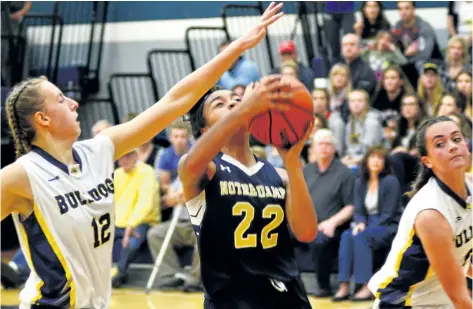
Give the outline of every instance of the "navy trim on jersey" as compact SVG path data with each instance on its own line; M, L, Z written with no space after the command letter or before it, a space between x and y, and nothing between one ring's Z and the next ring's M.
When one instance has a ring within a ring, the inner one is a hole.
M437 177L435 177L436 180L439 186L442 190L445 193L455 200L459 205L465 209L469 208L468 207L467 202L459 196L449 187L444 183ZM466 190L467 188L468 196L472 195L471 194L470 191L467 185L465 184Z
M33 266L37 274L44 283L40 289L42 297L37 302L38 304L45 305L56 306L61 308L65 308L69 306L70 298L70 287L64 291L64 288L67 283L66 272L62 266L60 261L54 252L38 222L34 211L29 217L22 222L23 225L28 236L28 243L31 255Z
M38 146L32 145L32 149L30 149L38 154L50 163L60 169L65 173L69 175L69 169L67 165L59 161L44 150ZM82 162L80 157L76 150L73 147L72 151L73 157L75 161L79 164L80 170L82 170Z
M399 274L384 288L378 290L380 301L384 303L395 304L399 305L399 308L404 308L410 287L424 280L428 273L430 265L420 239L414 233L411 244L403 254L399 268L397 272Z

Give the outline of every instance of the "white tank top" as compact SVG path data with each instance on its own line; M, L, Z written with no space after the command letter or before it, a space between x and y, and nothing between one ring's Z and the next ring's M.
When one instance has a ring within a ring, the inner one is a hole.
M427 209L434 209L438 211L445 217L452 229L452 238L456 259L466 272L469 266L472 253L472 239L473 239L471 202L472 182L471 175L466 174L466 183L470 196L467 201L463 200L437 178L432 177L411 200L404 211L388 257L384 265L371 279L368 286L378 299L387 303L409 306L449 305L453 307L452 303L443 288L436 274L431 267L421 243L414 230L415 219L420 212Z
M34 212L22 222L17 213L13 216L20 240L21 247L32 271L20 296L20 308L29 308L33 304L55 306L65 308L109 308L111 293L111 279L110 275L115 222L113 177L114 165L114 145L108 137L100 135L92 139L75 143L73 147L74 159L81 164L67 166L56 160L41 149L35 148L29 153L23 156L19 160L26 170L33 193Z

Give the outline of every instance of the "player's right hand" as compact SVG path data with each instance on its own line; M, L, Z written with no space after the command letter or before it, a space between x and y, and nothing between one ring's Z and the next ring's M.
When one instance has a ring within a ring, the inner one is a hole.
M282 3L276 5L273 1L265 11L261 17L261 22L252 28L244 35L240 38L238 40L241 45L245 50L255 47L263 38L267 32L267 27L272 24L280 18L283 14L283 12L279 12L283 5Z
M246 89L242 101L242 107L247 108L251 118L271 109L276 109L284 111L289 110L290 106L289 101L292 97L291 88L290 84L286 81L281 81L281 75L271 75L262 78L259 82L250 83Z

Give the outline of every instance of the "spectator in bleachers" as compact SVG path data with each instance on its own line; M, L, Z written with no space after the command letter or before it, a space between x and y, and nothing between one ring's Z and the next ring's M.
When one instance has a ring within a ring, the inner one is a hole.
M177 169L180 158L186 153L187 153L191 146L190 133L190 128L188 124L181 119L177 119L169 126L168 131L171 146L163 149L156 161L155 168L158 172L162 192L166 193L170 185L177 177Z
M179 160L191 147L191 139L190 128L187 122L186 122L181 119L176 119L167 129L168 137L171 145L169 147L159 150L157 160L156 158L154 167L157 173L161 188L162 202L162 207L161 214L163 222L169 220L172 214L174 205L169 205L166 196L171 185L177 178L177 168Z
M102 131L113 126L108 120L103 119L98 121L97 121L93 126L91 130L92 136L93 137L94 137Z
M366 90L369 94L373 93L377 81L375 73L371 69L370 65L361 58L361 43L360 38L356 35L351 33L344 36L342 40L342 53L345 63L349 66L351 77L352 84L354 89L362 89Z
M471 57L472 40L473 26L472 14L473 10L473 1L449 1L448 8L448 22L447 26L451 37L458 35L462 36L467 44L467 48ZM471 60L467 61L470 62Z
M396 232L401 215L400 199L401 195L399 181L393 174L387 151L381 146L374 146L369 149L363 158L360 169L360 176L355 180L354 197L355 212L352 227L342 234L339 253L339 274L340 287L332 300L337 301L348 300L350 293L349 283L352 273L356 284L362 286L352 297L352 301L364 301L373 299L367 284L373 273L373 261L377 251L389 248Z
M297 64L295 61L291 60L287 60L281 64L281 67L280 72L281 70L281 75L285 75L290 76L294 78L298 79L298 75Z
M184 205L185 201L181 182L177 177L171 185L164 199L166 204L175 210L177 206L182 206L181 212L176 226L168 247L164 255L157 281L160 289L176 289L181 288L185 290L198 290L200 283L200 260L196 246L197 240L186 208ZM147 235L148 245L154 261L156 260L163 245L167 233L170 226L171 220L156 225L148 231ZM176 249L184 247L194 247L191 271L187 274L182 268L180 262Z
M21 22L25 14L29 12L32 6L32 1L1 1L1 32L2 38L1 82L2 86L12 87L14 83L19 82L15 76L19 74L14 70L17 68L12 65L17 60L18 52L15 46L21 45L20 40L3 40L3 37L12 36L16 36L25 37L26 35L25 31L26 27L23 27L23 33L19 33Z
M355 175L345 166L344 166L336 156L335 140L331 131L327 129L321 129L312 137L311 152L315 157L314 163L309 163L304 167L303 172L306 181L315 207L319 223L317 236L313 243L313 250L316 278L320 289L315 297L330 297L333 295L330 283L330 275L332 271L333 262L337 257L341 233L348 228L353 214L353 199Z
M471 121L472 121L472 71L463 71L456 77L456 91L459 98L458 102L462 109L465 116Z
M433 63L425 63L423 68L423 72L419 78L418 89L417 93L419 97L422 102L422 111L425 116L433 116L435 111L440 103L444 91L441 80L439 74L438 66Z
M317 88L312 91L312 98L314 109L315 114L319 114L324 116L327 123L327 127L334 133L336 144L336 148L339 155L342 155L343 151L343 144L344 138L345 124L342 118L336 115L332 118L332 113L329 109L330 96L327 89ZM315 125L314 128L315 131Z
M248 59L245 56L241 55L223 75L220 79L217 84L229 90L233 89L235 86L240 85L246 86L252 82L258 81L262 77L255 62ZM231 41L225 41L220 44L220 53L233 42Z
M314 83L315 75L311 68L308 67L297 61L297 52L296 47L293 41L289 40L288 41L284 41L279 44L279 49L280 61L281 65L287 61L292 61L297 64L297 68L298 78L306 87L310 92L314 87ZM281 68L275 68L272 72L274 74L282 73Z
M318 113L324 115L325 119L329 121L331 113L329 108L330 96L327 89L323 88L315 88L311 93L313 106L314 109L314 113Z
M350 70L348 66L344 64L338 63L333 66L330 71L329 76L328 90L330 102L329 107L332 114L338 112L340 117L346 122L348 118L349 112L347 102L347 98L348 94L352 89L352 80Z
M354 29L356 33L362 40L364 44L368 46L370 49L374 47L373 44L377 36L380 31L390 31L391 26L384 14L384 9L383 5L381 1L364 1L360 9L361 15L361 20L354 24Z
M409 197L405 193L409 192L411 188L411 184L415 179L417 175L418 165L419 160L418 151L415 144L415 135L410 141L407 151L391 152L390 159L392 166L394 172L397 177L400 184L402 206L405 207L409 201Z
M377 78L379 81L381 73L391 65L395 64L399 65L403 65L407 63L407 59L399 49L392 42L392 36L390 32L384 31L379 31L376 37L374 48L364 51L362 56L365 61L370 64L371 69L375 72Z
M142 145L136 150L138 155L138 160L154 167L155 166L155 162L158 156L158 152L159 148L151 141L148 142ZM137 116L138 116L138 113L129 113L122 119L122 123L128 122Z
M442 60L441 52L437 42L435 31L430 24L419 17L415 15L415 1L398 1L397 6L401 20L397 22L392 31L393 32L395 44L402 50L410 63L414 64L419 72L421 71L422 65L430 59L437 59Z
M372 100L372 107L381 112L382 118L385 123L387 119L399 114L401 107L401 99L405 94L414 92L409 82L403 79L403 74L400 68L395 65L391 65L382 74L381 80L378 84Z
M355 23L355 16L354 12L344 12L342 13L324 13L324 31L326 32L325 36L328 42L330 48L331 54L331 64L333 65L338 62L342 61L340 50L341 52L340 44L342 36L354 32L353 27ZM316 1L316 3L324 4L324 2L320 2ZM326 1L325 4L329 1ZM338 1L331 1L334 2Z
M383 140L383 129L380 121L380 117L375 111L370 110L369 97L368 93L364 90L352 90L348 96L349 102L350 117L345 130L345 153L341 161L347 166L353 168L360 163L368 148L372 146L382 144Z
M458 36L453 36L448 42L445 65L441 68L440 73L443 84L447 90L453 92L455 88L455 80L458 75L463 71L472 71L472 67L468 56L467 45L465 41L462 37Z
M313 129L311 135L311 136L315 135L316 132L321 129L326 129L328 128L328 124L323 114L317 113L315 113L314 116L314 122Z
M409 146L412 142L412 140L415 136L416 129L422 120L422 115L421 104L419 100L415 94L408 94L402 97L401 104L401 109L400 116L397 122L397 127L395 136L394 140L392 144L392 153L401 152L408 152Z
M243 96L245 92L246 88L244 85L238 84L240 85L236 85L230 90L233 92L237 94L238 96L243 97Z
M133 260L146 239L146 234L149 228L160 221L159 187L153 167L143 162L139 161L137 150L134 150L129 153L121 157L118 161L120 167L114 172L115 206L115 230L114 251L119 252L118 265L112 269L112 285L116 288L127 282L127 272L129 265Z
M462 133L467 139L471 140L472 138L472 123L464 114L455 112L453 112L448 115L451 119L455 121L455 122L461 129Z
M451 114L452 113L459 113L461 112L461 108L457 105L457 99L454 94L449 93L445 93L442 97L441 101L437 108L434 112L435 116L447 116Z

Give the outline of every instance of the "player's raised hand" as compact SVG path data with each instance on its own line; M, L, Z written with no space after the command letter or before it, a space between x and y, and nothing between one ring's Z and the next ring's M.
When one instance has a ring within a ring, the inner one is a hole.
M276 21L285 13L279 12L283 5L282 3L276 5L275 2L272 2L265 11L261 17L261 21L248 32L239 39L241 42L244 49L249 49L255 47L263 38L267 32L266 28L272 24Z
M241 104L245 106L249 111L250 117L256 116L271 109L276 109L286 111L290 108L288 101L292 96L290 85L289 83L281 80L281 75L276 75L265 76L258 82L250 83L246 89Z

